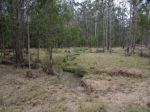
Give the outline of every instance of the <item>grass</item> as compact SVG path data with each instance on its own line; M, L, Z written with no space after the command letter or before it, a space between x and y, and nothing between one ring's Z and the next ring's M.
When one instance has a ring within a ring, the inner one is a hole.
M125 57L123 53L123 52L120 51L122 50L118 48L113 50L116 52L111 54L109 53L86 53L82 54L78 57L77 58L76 62L80 65L79 66L83 67L84 69L89 70L90 67L94 67L99 69L110 68L124 68L122 67L129 68L146 69L150 69L149 62L147 58L140 57L136 55L132 56Z
M107 112L103 103L99 102L95 103L88 102L85 102L81 103L79 112Z
M91 73L91 67L96 69L99 70L105 69L108 68L112 69L119 68L124 68L128 69L129 68L133 68L141 70L145 76L150 76L150 72L149 71L150 69L149 60L148 58L140 57L137 55L129 56L125 57L124 52L122 48L113 48L113 53L111 53L111 54L107 52L103 53L96 53L96 48L81 48L77 47L79 48L72 48L66 49L68 48L60 49L54 49L53 56L53 61L55 65L61 65L64 70L64 71L69 72L75 73L76 69L80 68L81 69L85 71L87 71ZM48 63L47 62L48 59L47 55L47 51L43 49L40 49L40 59L42 64ZM36 55L37 51L36 49L33 49L31 50L32 54ZM69 50L70 52L71 53L66 53L65 50ZM144 52L148 52L146 48L144 48ZM136 48L136 52L138 52L138 51ZM37 57L35 56L34 56L32 57Z
M100 99L98 96L100 93L88 93L80 91L65 87L58 79L56 76L48 76L44 74L41 74L41 77L34 79L29 79L25 78L23 74L27 71L24 69L18 69L8 66L4 66L0 65L0 112L59 112L150 112L149 107L145 106L136 106L132 104L130 106L121 108L119 106L112 103L102 103L104 99ZM135 68L143 71L146 76L150 76L150 66L147 58L140 57L137 55L125 57L122 48L114 48L113 54L107 53L97 53L95 48L90 49L86 48L69 48L71 53L67 53L63 52L67 49L54 49L53 57L54 65L58 65L63 67L64 71L72 72L77 75L82 76L88 77L88 79L93 79L97 85L99 80L105 80L108 82L112 80L119 85L119 78L123 80L126 83L120 82L125 85L121 85L127 88L128 85L132 85L136 82L137 86L141 86L141 88L146 85L143 85L144 81L141 82L142 79L137 79L132 78L131 81L126 77L117 77L115 80L111 77L99 77L95 75L90 74L91 72L92 72L91 67L98 69L112 68ZM48 59L46 50L40 48L40 62L43 64L47 63L47 59ZM33 59L37 59L36 58L37 49L31 49ZM121 90L115 90L116 93L125 89L120 86ZM89 74L91 75L86 76L82 74ZM137 88L131 87L132 90ZM148 82L144 84L149 84ZM99 91L102 93L104 91Z
M130 105L128 108L127 112L150 112L150 107L144 106L143 107L141 106Z

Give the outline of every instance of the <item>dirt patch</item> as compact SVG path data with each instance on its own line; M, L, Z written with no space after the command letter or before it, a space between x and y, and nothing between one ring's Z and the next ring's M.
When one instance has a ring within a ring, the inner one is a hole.
M98 91L104 91L108 90L110 86L110 82L109 81L105 81L103 80L99 81L88 79L84 79L81 81L81 85L87 89L85 90L91 91L89 92Z
M28 78L32 78L33 79L41 77L44 75L45 75L43 71L40 69L36 69L38 70L29 70L25 72L27 73L24 73L25 77Z
M138 78L139 76L139 78L143 77L142 71L141 71L138 69L129 68L131 69L122 68L120 69L116 68L112 68L114 69L110 69L96 70L96 69L92 71L95 71L93 72L97 74L101 74L105 73L111 76L118 76L121 75L119 76L130 77L134 77Z
M106 74L102 73L104 74L99 75L95 75L90 77L84 78L82 79L81 84L85 89L93 95L100 99L103 99L104 101L118 105L126 105L131 103L132 104L146 105L150 100L150 87L148 86L150 83L150 79L140 79L127 77L119 76L110 76Z

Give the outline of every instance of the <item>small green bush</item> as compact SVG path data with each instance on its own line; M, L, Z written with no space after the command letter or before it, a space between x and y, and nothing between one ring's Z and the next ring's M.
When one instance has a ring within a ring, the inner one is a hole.
M77 68L75 71L75 75L79 77L82 77L86 75L88 73L81 68Z
M63 66L62 68L64 72L66 72L75 73L75 72L77 68L77 66L72 65L70 66Z
M76 48L73 50L76 54L77 53L85 52L89 50L88 48Z
M82 77L86 75L88 73L85 71L80 67L76 65L72 65L70 66L66 66L62 67L62 68L64 72L68 72L72 73L77 76L80 77Z

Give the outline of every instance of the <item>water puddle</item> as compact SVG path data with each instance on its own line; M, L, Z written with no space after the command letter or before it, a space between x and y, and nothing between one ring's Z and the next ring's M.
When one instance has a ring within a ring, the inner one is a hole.
M62 67L55 66L54 69L57 74L58 77L61 82L66 86L73 89L78 89L76 88L80 87L81 78L78 77L71 73L66 72L62 72L64 71L60 68Z

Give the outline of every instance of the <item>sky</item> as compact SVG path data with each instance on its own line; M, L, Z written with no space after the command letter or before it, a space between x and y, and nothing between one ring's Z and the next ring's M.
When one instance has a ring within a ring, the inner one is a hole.
M126 7L129 11L129 3L128 5L127 0L114 0L114 4L117 6L121 5L120 4L120 2L127 3ZM75 1L80 3L81 2L86 1L84 0L75 0ZM90 1L94 1L96 0L92 0Z
M127 1L125 0L114 0L115 4L118 5L119 5L119 2L123 1ZM81 2L86 0L74 0L77 2ZM95 0L90 0L93 1Z
M81 2L86 0L74 0L77 2ZM93 1L95 0L91 0Z
M122 7L120 4L120 2L123 2L125 5L126 3L127 13L129 12L130 8L129 7L129 3L127 3L127 0L114 0L114 4L117 6L121 6ZM84 0L75 0L75 1L80 3L81 2L86 1ZM94 1L96 0L92 0L90 1ZM128 14L126 15L130 16ZM128 18L129 18L129 17L128 16Z

